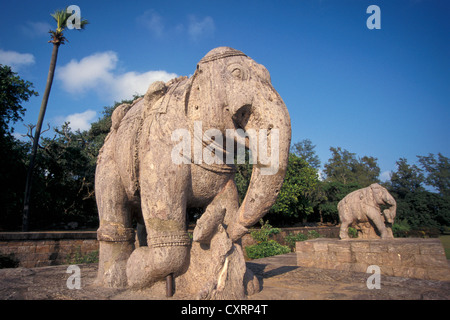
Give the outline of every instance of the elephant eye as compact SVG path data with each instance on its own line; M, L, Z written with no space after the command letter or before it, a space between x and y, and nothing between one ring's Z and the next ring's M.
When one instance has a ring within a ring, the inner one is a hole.
M232 64L232 65L228 67L228 69L232 76L237 79L244 80L246 79L246 74L243 68L238 64Z
M240 69L236 68L231 72L233 76L237 78L241 78L242 76L242 71Z

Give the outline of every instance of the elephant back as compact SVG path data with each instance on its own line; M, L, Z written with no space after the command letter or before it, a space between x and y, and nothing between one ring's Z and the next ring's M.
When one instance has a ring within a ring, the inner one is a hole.
M352 192L346 196L338 203L338 207L339 215L350 215L354 218L359 221L363 221L367 220L366 215L368 209L374 206L373 194L369 186L366 188L359 189Z
M139 195L139 163L140 151L145 145L143 137L149 135L150 128L155 125L159 126L157 130L159 138L165 138L170 137L163 129L169 130L170 128L162 123L166 122L160 117L165 115L171 99L172 92L181 81L187 79L187 77L179 77L166 83L159 81L152 83L143 97L134 100L132 104L124 104L117 107L112 114L112 125L110 133L113 155L126 190L129 197L134 197Z

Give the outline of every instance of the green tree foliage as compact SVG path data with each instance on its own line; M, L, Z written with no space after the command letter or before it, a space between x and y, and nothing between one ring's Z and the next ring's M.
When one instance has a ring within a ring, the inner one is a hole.
M291 148L291 152L298 156L299 157L307 161L310 166L318 170L321 164L320 160L314 149L315 149L316 146L312 144L311 140L307 139L305 139L301 141L294 144Z
M389 188L391 192L395 193L401 199L405 198L407 194L411 193L424 191L423 185L424 181L424 176L419 168L415 165L409 165L406 158L400 158L396 163L397 167L397 171L393 172L391 176L390 182L387 183Z
M317 171L308 164L303 158L291 153L289 156L289 160L285 179L277 200L270 210L269 217L270 221L276 221L279 223L293 223L301 221L306 221L307 216L313 212L313 208L311 200L311 196L318 182L318 176Z
M442 196L450 196L450 165L449 158L445 157L440 153L438 153L437 158L432 154L427 155L429 156L418 156L419 161L423 168L428 174L425 180L426 184L431 186L438 190Z
M39 94L33 90L33 84L20 78L17 73L13 72L9 66L3 65L0 64L0 133L3 139L7 133L13 132L13 128L8 126L10 123L14 123L21 120L25 113L26 109L21 105L28 100L33 96L37 96Z
M0 65L0 177L1 181L0 194L1 211L0 218L0 230L7 230L14 222L18 223L21 217L16 214L21 210L23 203L23 191L25 187L26 169L25 164L29 147L27 144L18 140L12 135L13 129L10 125L21 120L26 110L22 105L32 97L39 95L33 89L32 83L24 80L19 77L17 73L13 72L9 66L4 65Z
M327 181L332 182L339 182L343 184L349 184L356 183L364 187L368 186L371 184L379 181L378 177L380 173L376 158L367 156L357 159L355 154L344 149L331 147L332 156L326 164L324 165L325 169L324 171L327 177Z
M396 199L397 203L397 213L396 220L401 222L404 226L408 226L414 229L429 228L439 228L450 225L450 197L446 195L445 180L448 161L445 157L440 154L437 161L432 154L427 157L418 156L419 161L429 174L426 178L422 170L415 165L410 165L405 158L400 158L397 162L397 171L393 172L391 176L391 181L386 184L388 189ZM428 191L424 188L424 184L431 185L440 191L439 194Z
M426 191L421 191L419 192L412 192L407 194L404 198L397 201L398 204L397 209L397 215L396 219L400 221L406 221L411 227L416 229L425 228L438 228L450 225L450 201L449 197L443 197L438 194Z
M68 122L60 128L55 129L55 135L54 139L46 138L42 139L37 157L37 163L35 167L35 176L33 188L37 194L33 196L35 200L31 203L33 214L30 221L32 226L48 229L58 228L70 222L76 222L81 226L94 228L97 224L97 215L94 191L95 161L97 154L91 150L90 142L82 132L71 132Z

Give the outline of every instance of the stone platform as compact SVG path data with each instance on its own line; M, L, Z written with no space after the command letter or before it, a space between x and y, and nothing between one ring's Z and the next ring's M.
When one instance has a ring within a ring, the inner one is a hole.
M253 271L260 281L262 291L249 297L249 300L263 300L273 308L272 303L267 300L320 300L328 300L450 300L450 281L424 280L381 275L381 289L368 289L366 282L370 274L358 272L301 267L297 266L296 252L287 254L254 260L247 262L247 267ZM176 290L174 297L166 298L164 293L157 295L151 290L114 289L98 287L93 284L97 274L97 264L83 264L79 266L81 270L81 289L69 289L66 283L71 274L67 273L68 265L33 268L0 269L0 300L148 300L191 300L180 306L186 306L194 297L187 296ZM298 301L292 301L292 304L282 304L284 310L291 312L290 307L298 309ZM151 307L157 309L165 310L159 301ZM242 303L259 303L254 301ZM207 302L200 302L201 306ZM144 306L148 309L148 302ZM405 310L401 308L403 316Z
M450 281L450 270L442 244L439 239L405 238L397 238L388 240L360 239L339 240L339 239L320 238L296 243L297 265L303 267L339 270L358 272L366 272L370 264L380 267L381 275L420 279Z

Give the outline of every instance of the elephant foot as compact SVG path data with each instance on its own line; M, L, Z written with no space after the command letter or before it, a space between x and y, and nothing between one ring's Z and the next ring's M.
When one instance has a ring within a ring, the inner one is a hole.
M340 231L339 236L340 239L342 240L346 240L350 238L348 234L348 230L344 230L346 231Z
M134 248L133 243L127 242L106 242L100 241L100 251L98 275L95 284L101 286L113 288L123 288L127 286L127 280L126 269L127 261Z
M171 246L169 247L139 247L133 252L128 260L126 267L126 273L128 281L128 285L133 288L142 288L153 284L158 281L162 280L168 275L172 273L178 275L184 272L187 266L189 248L185 246Z
M392 234L390 234L387 232L383 234L381 234L381 239L392 239L394 238Z

